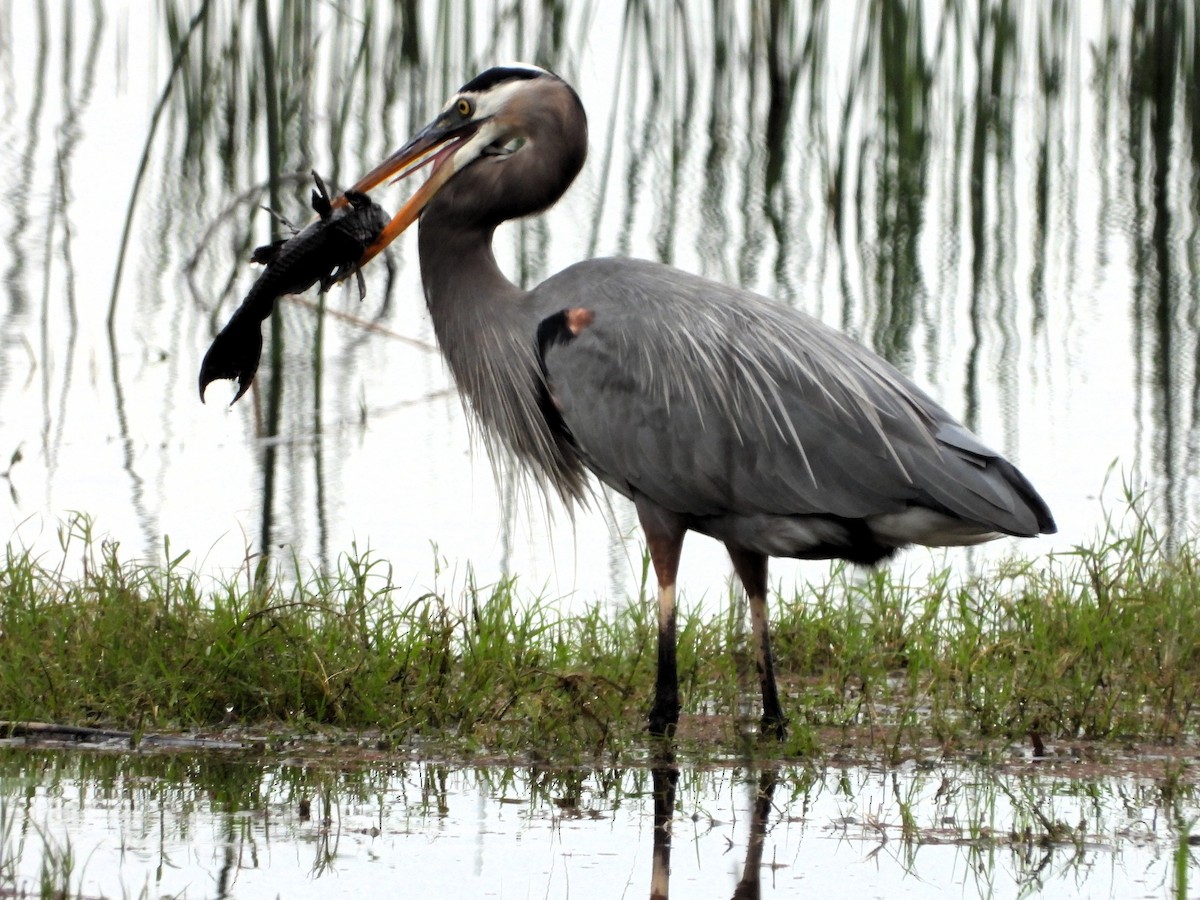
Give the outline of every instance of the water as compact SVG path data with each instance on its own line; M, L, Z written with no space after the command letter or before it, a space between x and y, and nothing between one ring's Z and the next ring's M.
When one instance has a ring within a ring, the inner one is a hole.
M357 176L413 132L473 72L499 59L532 58L558 70L577 85L591 117L591 159L567 198L545 217L501 229L496 253L515 278L529 284L581 257L615 252L656 258L795 303L856 335L895 361L1027 472L1053 506L1062 534L1020 545L1031 556L1087 539L1130 485L1165 527L1185 535L1194 515L1197 251L1196 12L1192 4L1092 3L879 4L753 7L734 4L531 6L491 11L447 4L269 6L280 94L282 211L303 221L308 167L342 183ZM411 235L369 273L367 301L338 288L319 317L313 295L282 305L283 401L274 435L265 364L255 393L227 411L217 388L202 407L194 389L200 355L256 275L244 257L269 235L265 117L258 80L264 50L252 5L158 2L150 15L119 0L90 4L5 4L0 59L0 178L11 203L0 251L4 290L0 352L0 468L5 469L4 527L18 544L54 548L61 518L80 509L130 555L160 555L165 534L202 569L228 574L261 549L320 568L355 542L373 547L419 587L517 574L528 591L624 602L640 578L641 549L630 507L617 497L571 517L524 482L498 484L463 417L425 316ZM686 548L684 592L693 600L723 596L728 566L716 543L695 537ZM824 565L776 564L783 588L823 573ZM192 21L198 23L176 76L171 58ZM917 570L942 558L915 550L899 565ZM133 217L119 282L117 268L127 205ZM393 187L379 196L393 210L404 194Z
M790 897L803 895L872 897L1173 896L1179 863L1191 883L1198 869L1185 829L1200 813L1193 787L1170 787L1169 764L1153 761L1154 776L1133 770L1101 776L1079 759L1038 764L1014 756L999 767L939 762L765 769L744 763L682 769L465 767L368 752L329 751L276 759L233 753L120 754L11 747L0 749L0 891L35 887L47 863L59 874L56 883L84 896L289 897L379 895L464 897Z

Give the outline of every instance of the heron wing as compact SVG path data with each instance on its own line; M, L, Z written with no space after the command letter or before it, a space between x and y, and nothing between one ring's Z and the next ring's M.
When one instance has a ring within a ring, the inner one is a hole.
M542 359L553 403L585 461L605 481L625 494L641 493L668 509L695 516L824 515L855 520L925 507L994 531L1031 536L1053 526L1044 504L1023 476L884 360L818 320L762 297L653 263L620 258L579 263L537 288L533 297L544 310L578 308L588 310L586 325L543 347Z

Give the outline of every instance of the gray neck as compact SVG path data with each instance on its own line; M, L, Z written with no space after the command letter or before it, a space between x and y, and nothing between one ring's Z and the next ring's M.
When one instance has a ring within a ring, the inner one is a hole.
M421 216L418 242L422 281L435 328L452 323L462 317L473 320L479 317L493 316L516 304L524 293L506 277L497 264L492 249L493 228L463 227L440 215L435 204Z
M515 457L543 485L549 483L565 501L580 499L585 495L583 467L571 447L548 427L541 404L544 391L535 343L537 316L527 293L519 289L499 269L492 250L492 228L464 227L438 214L437 204L431 204L420 218L419 251L426 300L439 344L468 408L483 426L482 433L493 464L500 470Z

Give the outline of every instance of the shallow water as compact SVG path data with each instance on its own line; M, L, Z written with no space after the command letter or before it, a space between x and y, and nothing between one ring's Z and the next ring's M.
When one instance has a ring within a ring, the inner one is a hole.
M656 769L465 766L369 752L256 756L229 752L128 754L113 751L28 749L10 741L0 751L0 891L34 890L45 865L81 896L293 897L330 896L569 897L1015 897L1019 896L1168 897L1200 873L1186 830L1200 817L1200 801L1190 781L1169 777L1180 763L1142 763L1137 773L1095 775L1082 760L1036 763L1017 754L995 766L932 760L889 767L857 764L760 769L749 763Z

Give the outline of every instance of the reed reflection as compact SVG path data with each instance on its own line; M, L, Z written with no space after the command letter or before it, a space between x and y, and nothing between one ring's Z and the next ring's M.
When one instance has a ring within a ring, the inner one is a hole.
M498 60L525 57L569 76L595 111L586 185L553 224L516 227L500 248L504 266L526 285L576 259L618 253L675 259L679 266L793 302L847 329L907 369L970 425L1003 437L1003 450L1078 469L1078 455L1049 447L1046 404L1067 408L1110 368L1121 410L1076 411L1061 429L1115 431L1113 453L1080 480L1095 492L1114 456L1132 484L1148 484L1165 525L1184 535L1198 513L1194 458L1200 451L1200 322L1193 307L1199 261L1200 14L1189 0L811 3L626 4L612 12L600 4L526 3L496 11L460 1L342 4L161 0L149 31L157 50L132 49L123 0L59 6L41 1L3 6L3 108L0 136L10 208L0 243L4 345L0 348L1 460L23 448L14 520L73 503L72 481L103 481L121 508L88 510L103 521L133 518L147 553L161 546L161 524L188 499L167 488L193 475L179 448L190 433L180 398L192 395L193 362L254 277L245 255L268 236L262 205L299 216L310 167L338 182L396 147L468 74ZM373 328L421 306L420 292L373 287L356 321L329 326L330 309L285 303L278 336L285 375L274 414L266 392L238 413L248 470L230 474L249 494L251 541L291 547L320 566L350 532L348 469L364 459L365 435L397 395L361 387L381 340ZM140 171L103 183L91 168L111 100L134 92L145 115L121 121ZM73 430L109 431L116 452L102 473L62 471ZM110 307L113 345L99 350L103 403L96 405L85 345ZM504 559L511 560L523 486L505 484ZM630 594L628 551L613 538L610 595ZM101 222L128 229L127 249L113 252ZM128 66L145 64L156 82L132 90ZM118 284L111 301L94 283L114 267ZM414 268L401 249L390 263L400 279Z
M653 802L653 840L650 900L665 900L669 897L674 814L680 770L673 765L659 765L651 770ZM772 768L765 768L754 778L746 778L752 811L742 872L732 895L733 900L757 900L761 895L761 877L763 850L767 827L773 807L773 797L778 781L778 772Z
M1146 387L1147 403L1138 420L1147 433L1152 464L1169 533L1179 534L1190 509L1187 472L1200 442L1200 344L1197 340L1193 290L1200 261L1195 235L1200 209L1197 204L1198 172L1193 151L1190 178L1181 167L1179 147L1195 129L1180 125L1176 115L1182 104L1186 124L1197 116L1195 87L1187 85L1189 75L1195 71L1197 48L1184 38L1190 31L1195 34L1197 11L1181 3L1140 1L1134 4L1129 39L1130 79L1128 105L1129 154L1132 171L1135 234L1133 307L1138 367ZM1179 241L1181 227L1193 234L1191 241Z
M980 896L1100 891L1132 897L1142 884L1196 875L1187 833L1199 807L1195 781L1167 763L1160 779L1145 756L1131 757L1132 769L1093 758L1082 776L1080 759L1049 759L1029 768L1016 761L885 766L720 769L665 761L650 770L528 766L468 768L364 749L319 744L268 752L119 752L0 746L0 805L12 823L0 836L5 862L0 885L15 896L35 881L39 862L69 843L86 859L70 882L104 889L69 891L70 896L140 892L173 896L208 882L216 896L377 892L381 872L403 871L411 894L483 895L502 883L506 893L561 897L583 888L585 896L608 896L645 862L645 818L653 807L649 897L667 900L674 875L677 896L753 898L795 896L802 885L813 895L887 894L889 885L952 885Z

